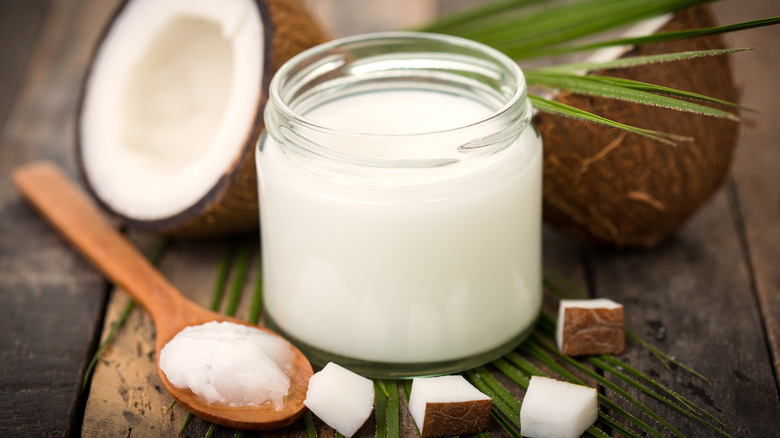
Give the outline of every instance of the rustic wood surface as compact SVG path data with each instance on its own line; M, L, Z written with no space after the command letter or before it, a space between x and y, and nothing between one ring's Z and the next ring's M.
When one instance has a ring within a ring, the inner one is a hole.
M87 388L82 390L82 379L94 351L128 304L125 292L111 289L104 279L45 224L12 187L8 177L15 166L37 159L54 160L74 176L74 124L78 91L91 51L118 0L0 0L0 176L0 376L0 436L206 436L210 425L195 417L180 431L187 415L163 389L154 368L154 331L150 318L139 308L134 308L108 348L102 353ZM650 251L617 251L580 244L550 230L545 230L545 262L593 296L609 297L626 304L627 325L648 341L707 376L709 384L675 367L670 371L632 341L621 358L718 415L736 437L780 436L780 399L777 392L780 373L780 187L777 169L780 164L780 99L780 26L730 34L725 37L731 47L762 47L760 51L735 55L732 62L744 105L758 111L744 113L732 175L725 187L669 241ZM172 283L202 305L211 305L214 289L225 289L219 309L224 311L233 288L242 293L235 316L247 319L255 290L259 262L257 234L226 240L172 241L159 266ZM399 2L344 0L308 0L308 4L333 35L410 27L466 1L406 0ZM721 23L780 15L780 3L760 0L732 0L715 4L713 10ZM707 428L658 407L688 437L714 436ZM149 255L159 243L154 236L131 233L131 237ZM417 436L401 396L402 436ZM263 436L306 437L302 423ZM374 436L373 416L357 436ZM333 431L315 419L321 437L333 436ZM218 427L213 436L233 436L235 431ZM492 436L507 436L494 421L491 427ZM226 260L227 271L219 271L221 260ZM517 396L523 392L507 384Z

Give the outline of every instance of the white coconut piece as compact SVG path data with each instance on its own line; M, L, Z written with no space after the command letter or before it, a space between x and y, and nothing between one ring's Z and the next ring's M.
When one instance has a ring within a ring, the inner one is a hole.
M608 354L619 354L625 350L624 310L622 305L610 299L600 298L598 299L572 300L561 300L559 306L558 317L556 329L556 342L561 354L574 356L581 355Z
M538 376L532 376L521 406L520 415L522 435L531 438L578 438L595 422L598 416L598 402L596 389Z
M331 362L311 377L306 398L303 403L318 417L345 437L350 437L356 433L369 417L373 409L375 393L372 381L340 366Z
M489 426L492 399L481 392L461 376L443 376L427 378L414 378L409 401L409 409L422 437L432 437L474 434L486 431Z

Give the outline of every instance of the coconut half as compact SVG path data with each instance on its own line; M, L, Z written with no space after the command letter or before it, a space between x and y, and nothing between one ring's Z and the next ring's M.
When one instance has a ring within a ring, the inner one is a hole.
M571 235L602 244L621 247L653 247L669 238L722 186L728 175L739 125L733 121L609 99L563 93L555 97L557 101L627 124L690 137L695 140L671 146L618 130L542 113L534 120L544 140L543 209L545 222ZM699 93L734 102L739 99L727 55L608 71L607 75L646 82ZM642 46L631 51L631 56L713 49L726 47L720 35L702 37ZM681 11L658 31L713 27L715 23L707 7L697 7Z
M111 22L96 52L84 84L79 114L77 150L80 168L90 190L103 206L116 214L130 226L166 234L187 235L211 235L243 232L257 227L257 192L253 148L262 128L262 111L270 78L282 63L299 52L326 40L317 25L298 2L285 0L130 0L122 5Z

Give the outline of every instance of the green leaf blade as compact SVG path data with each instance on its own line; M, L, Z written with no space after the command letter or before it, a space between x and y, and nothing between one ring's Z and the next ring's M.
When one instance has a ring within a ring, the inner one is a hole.
M257 276L247 321L253 324L258 324L262 312L263 296L263 278L262 257L259 255L256 267L256 274Z
M610 127L619 129L650 138L666 144L673 145L681 141L693 141L690 137L666 133L632 126L611 120L565 104L540 97L535 95L529 94L529 98L535 108L541 111L566 117L569 117Z
M381 381L379 380L374 380L374 386L375 398L374 405L376 428L375 438L388 438L387 430L388 428L387 405L387 401L389 397Z
M519 58L526 52L533 52L552 45L568 42L574 39L591 35L645 19L691 6L702 2L702 0L658 0L650 2L639 0L585 0L576 2L546 2L534 8L523 8L527 2L519 2L518 7L512 9L508 3L491 13L487 7L478 13L468 22L461 17L457 26L440 25L435 23L423 30L433 29L438 32L448 33L480 41Z
M224 313L231 317L235 316L239 302L242 296L248 270L248 267L252 250L252 246L249 241L245 241L241 246L236 269L226 309Z
M209 309L214 311L218 311L224 292L226 288L228 275L233 254L233 247L232 242L226 241L221 252L218 267L217 276L212 294L212 300L210 304Z
M486 18L494 17L498 17L510 11L530 5L547 1L545 0L506 0L502 1L483 3L474 6L439 18L435 21L418 30L429 32L452 32L464 27L468 29L473 23Z
M568 73L530 71L526 73L527 83L559 90L563 90L578 94L608 98L692 113L738 121L738 117L732 113L696 103L667 96L648 92L631 87L625 86L620 81L610 81L608 77L600 77L582 76Z
M466 375L473 384L481 391L493 399L494 408L498 409L519 431L521 426L520 421L520 414L521 403L498 382L490 374L484 367L479 367L475 369L466 371Z
M596 80L610 82L626 87L642 91L673 96L686 99L697 100L714 104L751 111L753 111L733 102L726 101L697 93L647 83L623 78L591 75L590 77Z
M712 56L717 56L748 51L759 50L756 48L732 48L730 49L720 49L664 53L655 55L635 56L624 57L608 61L591 61L558 64L544 67L537 70L547 72L588 72L596 70L604 70L628 68L637 66L679 61Z
M780 17L767 18L707 28L693 29L656 33L651 35L635 37L618 38L592 43L577 45L538 48L531 50L521 50L506 47L503 51L515 59L529 59L597 49L606 47L623 46L631 46L685 39L696 37L720 34L780 24Z

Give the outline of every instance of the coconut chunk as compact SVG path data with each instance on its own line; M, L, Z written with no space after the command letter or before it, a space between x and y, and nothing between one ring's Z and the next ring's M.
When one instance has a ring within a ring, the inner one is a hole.
M521 435L532 438L577 438L597 420L598 412L597 390L593 388L538 376L532 376L520 410L521 430Z
M410 412L420 432L422 437L431 437L473 434L488 430L492 400L473 386L461 376L443 376L430 378L417 378L413 379L409 405Z
M623 352L625 348L624 315L624 310L622 305L611 300L603 299L575 300L561 300L559 307L556 335L557 346L562 354L572 356L602 354L617 354Z
M304 403L314 414L345 437L352 437L368 418L373 410L374 398L374 387L372 381L331 362L310 378L307 396Z

